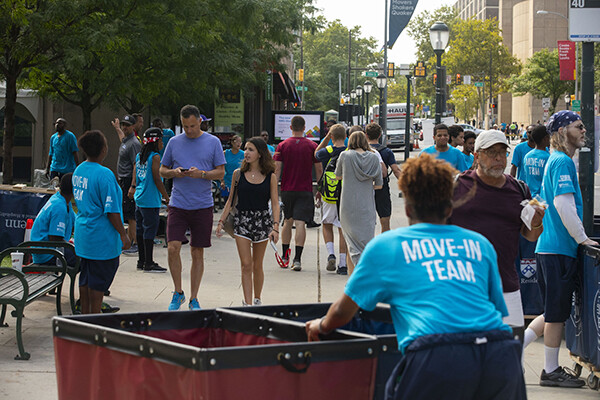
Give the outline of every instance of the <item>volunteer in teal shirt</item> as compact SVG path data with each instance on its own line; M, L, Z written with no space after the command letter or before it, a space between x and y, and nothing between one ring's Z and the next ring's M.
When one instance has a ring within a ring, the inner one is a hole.
M229 192L231 189L232 179L233 173L236 169L240 168L242 162L244 158L244 152L241 148L242 143L242 139L239 135L234 135L230 141L231 145L231 149L224 150L224 154L226 163L225 168L225 173L221 187L224 189L226 187Z
M47 169L51 179L58 176L59 178L66 173L73 172L79 162L77 140L73 133L65 129L67 122L64 118L58 118L55 124L56 132L51 136L49 150L49 155Z
M456 169L460 172L462 172L468 169L464 156L461 151L453 147L448 144L450 139L448 127L444 124L439 124L434 127L434 139L435 145L423 149L419 155L424 154L430 154L439 159L445 160Z
M389 304L399 347L404 356L390 376L386 389L386 399L447 398L450 391L454 398L493 398L526 399L526 394L520 360L520 343L513 339L511 330L501 319L508 314L504 300L494 247L483 235L454 225L445 225L451 211L455 170L447 163L427 154L406 161L398 185L405 197L407 217L411 226L386 232L369 242L347 284L342 297L331 306L326 316L306 323L307 337L312 341L349 322L359 308L372 311L379 302ZM431 385L431 376L443 377Z

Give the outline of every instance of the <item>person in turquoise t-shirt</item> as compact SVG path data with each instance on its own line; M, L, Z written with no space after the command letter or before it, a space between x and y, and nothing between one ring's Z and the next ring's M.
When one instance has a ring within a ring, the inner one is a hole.
M75 215L70 203L73 196L72 177L72 173L67 173L61 178L59 192L55 193L47 202L40 211L36 217L31 232L31 241L69 241L72 233L75 220ZM52 264L56 262L56 257L49 254L33 254L33 262L37 264ZM76 265L76 256L69 248L64 247L64 255L68 265Z
M535 143L530 134L527 141L520 143L514 148L511 163L511 168L510 175L520 180L524 180L523 174L524 168L523 160L526 155L535 148Z
M475 132L469 131L465 131L464 135L464 139L463 150L462 152L465 159L465 162L468 169L473 168L474 160L474 155L473 153L475 144L476 136Z
M346 286L342 297L335 302L324 317L306 323L307 337L312 341L349 322L360 308L372 311L379 302L389 304L399 347L404 356L390 376L386 389L388 399L442 398L463 399L525 399L526 395L520 359L521 345L512 336L511 330L501 319L508 313L503 297L496 253L491 243L482 235L454 225L445 225L451 213L455 170L447 163L426 154L417 158L411 158L404 164L399 186L404 195L406 211L410 226L383 233L368 244ZM435 385L430 381L435 376Z
M169 197L159 173L160 163L161 158L159 152L163 149L162 132L160 128L155 127L147 129L143 136L143 144L141 152L137 154L132 183L128 193L129 197L134 199L136 204L136 240L138 244L138 254L137 269L146 272L166 272L166 268L161 267L153 259L154 238L157 233L159 225L159 213L161 205L161 194L168 205Z
M228 198L231 188L233 172L240 167L244 158L244 152L241 148L242 144L242 138L238 135L234 135L230 140L231 148L224 151L225 160L226 160L225 170L225 174L223 179L221 182L221 188L223 192L224 196L222 196L226 199Z
M450 139L448 127L444 124L439 124L434 127L434 141L435 145L423 149L420 154L431 154L438 158L446 161L452 165L456 169L460 172L462 172L468 169L464 156L461 151L453 147L448 144Z
M152 123L151 127L155 127L161 129L162 133L162 139L163 145L160 151L159 152L160 157L162 158L165 149L167 145L171 138L175 137L175 133L170 129L164 127L164 125L163 121L159 118L155 118L152 122Z
M58 118L55 123L56 133L53 134L50 140L49 156L45 173L49 174L50 180L57 176L60 180L65 173L73 172L79 163L78 154L77 140L74 134L66 129L67 121L63 118Z
M546 126L542 125L536 125L530 133L530 136L536 144L536 148L525 155L523 162L523 179L530 189L532 197L534 197L540 193L542 181L544 173L545 165L550 155L547 149L549 147L550 139Z
M82 314L100 313L104 293L109 289L118 268L121 251L127 249L132 245L123 226L122 207L122 193L114 174L111 170L101 165L108 152L107 140L99 129L85 132L78 142L88 160L80 164L72 175L73 192L78 211L75 223L75 252L81 259L80 266L79 287L81 302L81 310Z
M272 157L274 155L275 151L275 147L269 144L269 134L267 131L263 131L260 133L260 137L267 143L267 147Z
M577 267L577 250L579 244L598 246L597 242L588 238L583 227L582 198L575 166L572 158L576 150L585 146L585 127L579 115L571 111L560 111L551 116L547 124L552 152L546 163L540 194L548 205L543 222L545 227L538 241L536 249L536 259L540 274L538 281L545 304L544 314L533 321L529 335L532 339L544 333L545 364L540 377L540 386L581 387L586 383L559 366L558 357L565 321L571 316L572 296L576 285ZM526 331L525 340L529 339Z

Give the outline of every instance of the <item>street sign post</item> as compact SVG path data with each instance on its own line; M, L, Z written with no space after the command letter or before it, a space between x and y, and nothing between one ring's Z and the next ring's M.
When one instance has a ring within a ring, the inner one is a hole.
M545 98L542 98L542 107L545 109L549 109L550 105L551 99L547 97L543 97Z
M471 75L464 75L463 78L463 83L469 85L471 84L471 77L472 79Z
M307 91L307 86L296 86L297 91Z
M579 100L572 100L571 105L572 103L572 111L576 112L580 112L581 110L581 101Z
M600 0L569 0L569 40L574 41L582 41L586 42L593 41L600 41L600 24L597 23L600 19Z
M367 77L371 77L376 78L378 76L378 72L376 71L364 71L363 74L363 76Z
M474 85L476 87L483 87L484 85L484 83L482 82L475 82Z

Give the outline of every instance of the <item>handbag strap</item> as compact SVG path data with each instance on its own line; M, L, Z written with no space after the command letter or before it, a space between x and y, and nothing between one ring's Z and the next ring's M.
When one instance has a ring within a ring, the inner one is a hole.
M238 168L235 172L237 172L237 180L234 172L234 178L235 182L234 187L232 195L232 205L231 207L233 208L237 206L237 189L241 173L241 172Z

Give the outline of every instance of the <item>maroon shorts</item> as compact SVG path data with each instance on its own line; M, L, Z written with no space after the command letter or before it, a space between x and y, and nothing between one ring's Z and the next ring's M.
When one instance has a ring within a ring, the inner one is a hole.
M169 206L168 211L167 226L166 233L168 242L172 241L187 242L186 234L186 230L189 229L191 234L190 245L193 247L205 248L211 246L211 237L213 221L213 207L193 210L187 210Z

